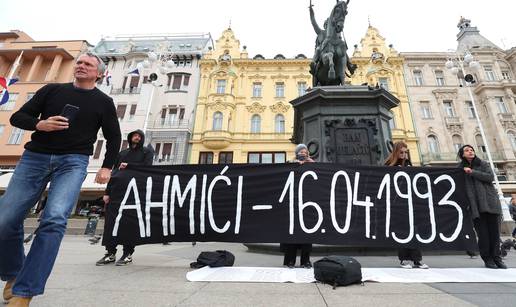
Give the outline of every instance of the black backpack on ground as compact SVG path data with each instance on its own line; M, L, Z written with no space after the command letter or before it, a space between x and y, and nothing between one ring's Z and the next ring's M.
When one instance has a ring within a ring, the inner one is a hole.
M348 285L362 282L361 264L357 260L351 257L343 256L328 256L319 260L314 263L314 270L315 280L332 285L334 289L338 286L346 286Z
M201 268L205 266L216 267L229 266L233 266L235 258L231 252L224 250L219 250L212 252L201 252L197 258L197 261L190 264L190 268Z

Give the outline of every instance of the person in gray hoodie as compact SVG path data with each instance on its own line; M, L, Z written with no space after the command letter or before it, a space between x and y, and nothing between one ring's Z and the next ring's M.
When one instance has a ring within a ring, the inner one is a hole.
M502 260L500 253L500 223L502 211L500 201L497 193L493 185L494 175L488 163L480 159L476 156L474 148L470 145L465 145L459 149L458 154L461 161L457 166L465 171L465 189L474 226L478 239L478 244L481 257L485 263L485 267L493 269L506 269L507 267Z

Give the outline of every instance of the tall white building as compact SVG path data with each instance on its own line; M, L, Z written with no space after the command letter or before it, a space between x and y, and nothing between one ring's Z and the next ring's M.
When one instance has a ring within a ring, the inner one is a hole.
M186 164L188 157L190 136L193 128L194 114L198 93L200 77L198 62L206 51L213 48L213 42L210 33L200 34L165 34L141 36L135 35L102 39L93 50L107 63L107 72L103 80L99 80L99 88L112 97L115 103L123 137L122 149L127 148L127 134L137 129L144 130L146 135L145 145L151 144L155 151L154 165ZM99 168L105 152L105 141L100 131L95 147L94 154L90 159L90 168ZM156 74L158 80L151 82L151 74Z
M486 148L479 129L473 108L472 101L468 93L463 72L455 76L444 64L455 54L448 52L404 52L404 72L412 111L420 146L423 165L454 165L458 162L457 151L464 144L471 144L480 158L487 160ZM468 50L480 65L478 70L467 69L465 73L471 73L476 81L470 88L481 120L498 175L501 180L516 180L516 106L515 102L516 92L516 82L515 77L516 55L515 49L504 50L482 36L477 28L472 26L470 20L462 18L458 24L459 32L457 36L457 54L462 55Z

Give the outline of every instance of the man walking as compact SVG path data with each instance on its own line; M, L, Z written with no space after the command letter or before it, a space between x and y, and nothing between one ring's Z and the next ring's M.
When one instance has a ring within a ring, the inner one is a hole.
M6 282L3 294L5 300L9 302L9 306L28 306L32 297L43 293L46 282L52 270L67 223L67 219L78 198L83 181L87 174L88 156L92 154L98 131L101 127L106 141L106 154L101 168L98 172L95 180L99 183L106 183L110 180L112 166L115 162L121 139L120 129L113 100L96 88L96 81L104 73L105 65L99 57L91 53L86 53L79 56L74 68L74 83L56 84L48 84L36 92L35 96L22 106L10 119L12 125L21 129L34 131L16 168L5 193L0 199L0 278ZM25 256L23 245L23 221L26 213L37 201L49 182L50 184L46 206L41 216L41 220L29 253Z
M116 169L123 170L129 165L152 165L153 157L154 153L148 148L143 146L145 138L143 131L137 130L128 134L127 140L128 140L129 147L118 154L117 160L114 166L115 171ZM117 245L106 245L106 253L100 260L96 262L96 266L101 266L115 262L116 259ZM134 252L134 245L123 245L123 255L116 263L117 266L123 266L132 263L132 255ZM106 190L106 192L103 198L106 205L108 205L110 201L110 197L111 181L110 181ZM104 233L107 231L104 228Z

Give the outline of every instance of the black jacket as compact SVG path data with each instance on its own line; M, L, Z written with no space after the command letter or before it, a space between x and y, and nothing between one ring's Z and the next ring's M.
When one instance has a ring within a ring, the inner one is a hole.
M152 165L154 153L152 150L147 147L143 146L145 140L145 136L142 130L136 130L128 134L127 140L129 145L127 149L123 150L118 154L114 167L113 171L117 172L119 167L121 163L128 163L128 165ZM135 133L140 134L141 141L133 148L131 139ZM111 179L107 186L105 193L106 195L110 195L111 185Z

